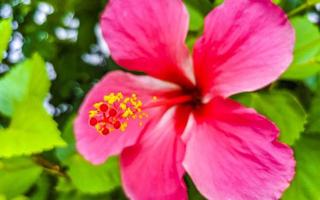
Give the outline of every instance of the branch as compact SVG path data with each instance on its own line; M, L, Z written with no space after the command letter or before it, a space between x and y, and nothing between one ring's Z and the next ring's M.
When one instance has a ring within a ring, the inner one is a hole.
M320 3L320 1L318 0L312 1L308 0L307 2L296 8L289 12L288 15L289 18L294 16L299 13L307 9L312 6L313 6L318 3Z
M42 156L41 155L37 155L32 157L35 162L36 163L44 168L44 170L54 175L60 176L68 178L68 176L62 168L58 165L46 159Z

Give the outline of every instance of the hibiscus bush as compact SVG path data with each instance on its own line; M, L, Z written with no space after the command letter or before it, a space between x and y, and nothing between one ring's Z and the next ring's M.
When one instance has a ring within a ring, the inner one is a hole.
M0 0L0 200L49 199L67 200L116 199L250 199L320 200L320 16L320 0L97 0L93 1L69 0Z

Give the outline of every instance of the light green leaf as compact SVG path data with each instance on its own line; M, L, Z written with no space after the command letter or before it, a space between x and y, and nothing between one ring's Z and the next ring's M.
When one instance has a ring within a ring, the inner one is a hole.
M68 172L67 172L71 179L75 187L80 191L84 193L91 194L109 192L115 189L121 185L119 168L118 159L114 157L113 158L109 158L107 162L103 165L95 166L91 164L78 155L75 155L69 159L67 163L69 168Z
M318 28L313 24L305 17L297 17L292 19L292 24L296 31L296 43L294 53L294 60L288 70L283 74L282 78L285 79L299 80L304 79L317 73L320 72L320 34Z
M64 146L65 142L60 137L60 133L55 122L52 118L46 111L43 106L44 99L48 92L50 84L43 60L36 54L32 59L26 61L14 68L4 78L0 80L0 111L9 117L11 117L11 121L8 128L0 130L0 157L8 157L33 154L48 150L58 146Z
M190 36L189 38L188 36L186 43L189 49L192 50L194 46L194 45L198 38L196 37L198 36Z
M60 133L55 122L42 106L42 101L40 101L35 98L29 98L29 102L22 102L16 106L16 111L12 117L12 121L7 129L0 131L0 157L8 157L24 155L28 155L41 152L47 150L53 149L54 147L65 146L65 142L60 138Z
M300 104L295 97L288 92L284 91L270 91L272 92L258 93L250 93L244 94L238 97L238 100L247 106L256 109L260 113L264 115L277 124L280 130L280 140L288 144L292 145L300 137L300 133L304 131L304 124L305 126L307 116L303 108Z
M204 24L204 17L200 11L196 9L192 6L186 3L186 6L188 10L190 16L189 29L189 30L193 31L197 31L201 30Z
M279 5L281 2L281 0L272 0L273 3Z
M0 62L2 61L5 50L6 50L11 37L12 31L11 19L7 19L5 20L1 20L0 23L0 35L1 33L0 42Z
M31 200L26 196L19 196L15 197L9 200Z
M224 0L215 0L214 3L215 8L217 6L218 6L224 2Z
M41 167L40 167L35 164L28 158L14 158L16 159L4 160L0 160L0 197L1 194L9 199L11 199L26 192L36 181L40 175L42 171Z
M39 55L35 54L31 59L28 59L15 67L0 80L0 112L7 116L12 116L14 109L15 104L24 101L27 103L29 97L34 97L42 101L44 100L49 91L50 83L47 72L45 67L45 63Z
M296 162L297 160L296 173L294 180L291 185L283 195L282 200L313 200L319 199L320 195L320 189L319 191L320 181L320 175L319 171L320 161L320 135L303 135L294 147Z

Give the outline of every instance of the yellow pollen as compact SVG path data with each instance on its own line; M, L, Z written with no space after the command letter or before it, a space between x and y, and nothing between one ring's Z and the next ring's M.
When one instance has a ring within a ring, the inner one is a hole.
M110 93L104 96L102 102L97 102L93 105L93 109L89 111L89 124L96 129L98 133L102 135L106 135L118 129L122 132L125 132L130 123L129 122L133 121L138 120L138 125L143 127L143 119L148 117L148 114L144 112L142 108L143 104L141 100L140 101L137 95L138 94L124 95L120 92L116 93Z
M125 111L127 107L125 103L121 103L120 106L121 109Z

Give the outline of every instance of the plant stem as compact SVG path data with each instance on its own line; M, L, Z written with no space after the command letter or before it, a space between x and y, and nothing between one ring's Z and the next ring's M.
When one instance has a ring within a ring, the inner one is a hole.
M288 16L289 18L294 16L299 13L307 9L312 6L314 6L316 3L320 3L320 1L318 0L314 0L316 1L308 1L300 6L294 9L288 13Z
M44 168L44 170L54 175L60 176L68 178L68 176L62 168L57 164L53 163L50 161L46 159L43 156L39 155L35 155L37 156L33 156L33 159L36 163Z

